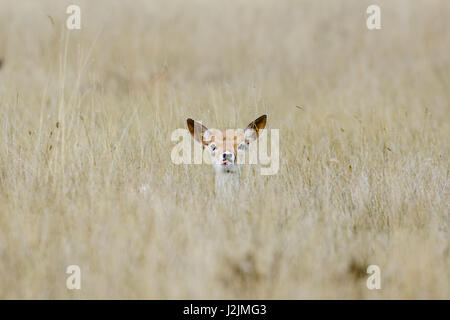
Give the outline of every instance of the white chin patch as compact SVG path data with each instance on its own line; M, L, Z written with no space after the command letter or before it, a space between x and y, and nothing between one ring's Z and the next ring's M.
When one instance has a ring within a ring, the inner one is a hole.
M227 165L219 164L215 164L214 166L216 170L216 171L224 173L230 172L229 173L235 172L235 165L233 164L225 164Z

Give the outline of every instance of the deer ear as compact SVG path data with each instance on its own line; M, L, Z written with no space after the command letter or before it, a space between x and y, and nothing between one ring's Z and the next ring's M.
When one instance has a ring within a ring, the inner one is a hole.
M254 141L259 137L260 131L264 129L266 124L267 119L267 115L263 115L258 118L249 124L244 131L245 135L245 140L247 144L248 144Z
M196 140L204 145L208 145L208 140L207 142L205 138L205 134L208 130L207 128L200 123L189 118L187 120L187 125L190 132L194 139Z

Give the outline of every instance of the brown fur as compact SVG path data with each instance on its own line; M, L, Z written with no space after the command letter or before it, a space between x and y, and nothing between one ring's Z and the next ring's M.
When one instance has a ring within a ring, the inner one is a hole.
M260 131L264 129L267 119L267 115L264 115L249 123L245 130L239 129L227 129L226 131L222 131L215 129L209 129L200 123L192 119L187 119L187 125L190 132L194 139L206 146L208 146L214 143L216 148L212 154L217 162L219 162L221 157L224 152L231 152L234 156L234 162L236 162L238 148L241 143L248 145L259 137Z

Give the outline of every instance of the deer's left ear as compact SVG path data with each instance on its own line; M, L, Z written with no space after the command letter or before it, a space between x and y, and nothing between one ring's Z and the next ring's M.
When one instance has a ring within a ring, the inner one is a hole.
M266 124L267 119L267 115L263 115L258 118L250 123L246 128L244 131L245 135L245 140L247 144L248 144L254 141L259 137L260 131L264 129Z
M206 134L208 131L207 127L206 127L200 123L189 118L187 120L187 124L189 131L193 137L193 138L199 142L204 145L208 145L210 141L209 142L210 138L209 136L208 138Z

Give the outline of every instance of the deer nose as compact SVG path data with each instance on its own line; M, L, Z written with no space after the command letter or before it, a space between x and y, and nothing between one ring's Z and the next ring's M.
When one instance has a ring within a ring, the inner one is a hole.
M231 161L231 163L234 159L234 154L230 152L227 151L227 152L222 153L222 156L223 160Z

